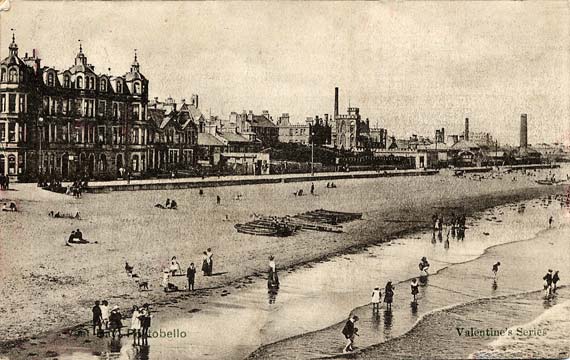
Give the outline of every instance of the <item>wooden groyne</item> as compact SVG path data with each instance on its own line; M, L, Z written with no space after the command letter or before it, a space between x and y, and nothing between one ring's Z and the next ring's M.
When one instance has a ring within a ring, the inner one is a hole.
M440 170L426 169L416 169L412 170L398 170L359 172L309 174L266 175L254 176L231 177L212 179L204 179L196 178L168 180L136 180L128 184L122 181L103 183L92 182L85 192L92 193L101 193L117 191L160 190L166 190L231 186L301 182L322 181L331 180L352 179L375 178L405 176L426 176L438 174Z

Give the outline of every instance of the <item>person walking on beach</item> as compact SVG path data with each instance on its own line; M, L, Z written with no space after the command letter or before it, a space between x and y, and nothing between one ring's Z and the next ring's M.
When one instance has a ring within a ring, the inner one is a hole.
M347 339L347 343L343 350L343 353L347 353L352 351L355 349L353 348L354 340L355 336L358 336L358 329L355 325L355 323L359 320L358 316L354 315L349 318L346 323L343 329L342 328L342 333L345 337Z
M107 330L109 329L109 321L110 311L107 300L103 300L101 305L100 306L102 322L102 326Z
M221 201L221 199L219 195L217 195L216 198L217 205L220 205Z
M547 273L543 278L544 282L544 286L545 296L546 297L548 298L551 294L552 288L552 271L550 268Z
M415 303L417 302L416 300L416 296L419 292L419 284L417 279L415 278L414 278L411 283L411 293L413 297L413 301L411 302Z
M499 268L499 267L501 264L502 263L498 262L496 263L492 266L493 278L496 279Z
M381 291L379 287L375 287L372 293L372 299L371 299L373 314L379 312L380 307L381 295L382 297Z
M132 313L130 330L133 335L133 343L136 343L138 339L139 340L140 340L141 332L141 314L138 307L139 306L133 305L133 309Z
M92 309L92 317L93 335L95 335L102 331L102 321L100 303L98 300L94 302L96 303ZM98 332L96 332L96 328L98 328Z
M393 293L394 288L391 281L388 281L385 287L385 290L384 301L386 304L386 308L387 310L391 310L391 305L393 300L393 296L394 292Z
M558 270L554 272L554 274L552 278L552 292L555 293L556 293L557 288L557 284L560 279L558 273L559 275L559 271Z
M186 277L187 275L188 283L188 291L194 291L194 287L196 270L194 263L191 263L187 270Z
M315 187L313 182L311 185L310 191L311 195L314 195L314 191Z
M110 328L113 339L115 337L115 333L118 332L118 338L122 337L121 330L122 326L122 317L119 311L119 307L118 306L114 306L111 311L110 316Z
M209 263L208 270L208 275L211 276L212 276L213 272L213 253L211 248L208 248L206 252L206 254L208 258L208 265Z
M550 228L552 227L553 219L553 218L554 217L550 216L548 221L549 227Z

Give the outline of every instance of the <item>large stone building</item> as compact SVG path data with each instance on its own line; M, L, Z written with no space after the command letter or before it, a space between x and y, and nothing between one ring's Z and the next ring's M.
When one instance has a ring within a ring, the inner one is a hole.
M115 178L121 168L137 173L153 168L165 168L167 164L178 163L193 164L197 133L195 121L197 106L193 109L184 105L179 109L168 110L155 107L151 114L148 110L148 98L149 82L141 72L136 53L129 72L121 76L95 72L81 46L72 66L64 70L41 65L40 59L34 53L30 56L19 57L17 45L13 36L8 55L0 64L0 172L16 179L24 180L37 178L39 173L69 179L84 175L97 178Z
M282 143L295 143L307 145L310 141L310 129L313 118L307 118L304 124L292 124L288 113L284 113L278 118L277 125L279 129L279 135L278 140Z

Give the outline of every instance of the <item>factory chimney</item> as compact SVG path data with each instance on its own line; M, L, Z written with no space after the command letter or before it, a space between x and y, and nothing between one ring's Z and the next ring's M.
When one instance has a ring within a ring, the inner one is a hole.
M526 148L528 144L527 127L527 114L521 114L520 133L520 148Z
M337 87L335 87L335 94L334 111L334 117L335 119L338 117L339 113L338 109L339 103L338 104L339 98L339 88Z
M469 118L465 118L465 122L464 137L465 141L469 141Z

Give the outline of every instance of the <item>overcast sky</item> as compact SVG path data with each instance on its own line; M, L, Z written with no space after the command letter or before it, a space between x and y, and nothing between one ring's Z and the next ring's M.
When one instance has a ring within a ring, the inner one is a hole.
M461 133L464 118L469 116L472 131L490 131L503 143L518 144L520 113L529 113L529 141L570 141L568 121L569 107L569 14L567 2L407 2L389 3L367 2L151 2L128 1L122 2L37 2L16 0L7 14L0 14L1 57L7 56L11 28L15 28L21 55L34 48L38 49L44 64L63 69L71 66L78 49L78 39L82 40L85 53L97 71L121 75L128 71L133 58L133 49L138 49L141 70L150 81L150 97L189 99L192 93L199 93L202 111L226 117L231 111L252 110L259 113L267 108L275 118L287 111L296 123L308 116L333 112L334 86L340 87L341 114L349 105L360 107L362 115L400 137L414 133L432 136L436 128L445 127L447 133Z

